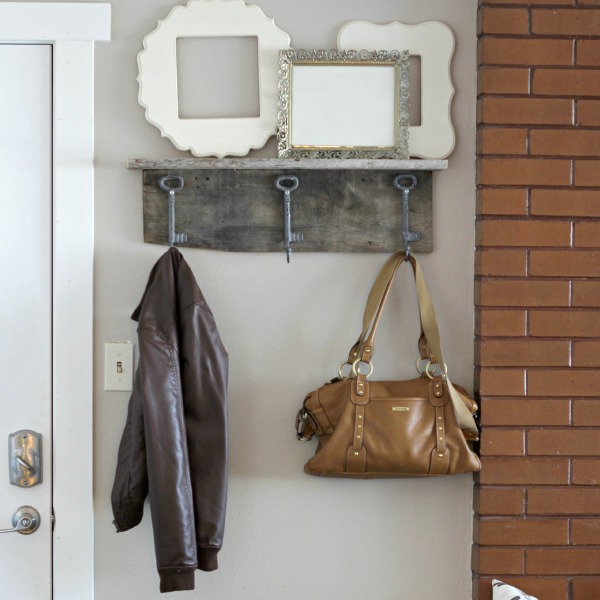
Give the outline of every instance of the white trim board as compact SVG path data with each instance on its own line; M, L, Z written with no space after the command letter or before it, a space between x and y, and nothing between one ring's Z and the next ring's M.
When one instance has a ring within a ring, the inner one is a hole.
M93 511L93 365L93 312L94 199L94 41L109 41L111 4L83 3L34 3L0 2L0 43L48 43L53 45L53 286L53 424L54 428L53 501L56 517L53 545L53 600L92 600L94 596Z
M111 31L111 5L107 3L66 3L58 2L54 3L38 2L1 2L0 7L0 40L4 42L16 41L27 42L86 41L110 41Z

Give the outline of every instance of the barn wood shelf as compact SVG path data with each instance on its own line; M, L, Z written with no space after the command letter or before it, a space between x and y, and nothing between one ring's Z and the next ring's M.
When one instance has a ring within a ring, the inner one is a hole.
M168 194L158 185L162 177L169 176L182 176L186 185L176 195L176 228L187 235L187 242L177 245L228 251L261 252L284 251L284 205L282 192L275 188L275 179L281 175L295 175L300 185L291 194L291 207L294 231L303 234L303 242L293 242L293 252L392 252L403 248L403 230L402 192L393 185L394 178L401 173L408 173L417 177L417 187L410 191L410 230L421 233L421 239L410 243L413 252L431 252L433 248L432 229L432 171L447 169L446 160L314 159L129 159L127 168L143 171L144 242L168 245Z

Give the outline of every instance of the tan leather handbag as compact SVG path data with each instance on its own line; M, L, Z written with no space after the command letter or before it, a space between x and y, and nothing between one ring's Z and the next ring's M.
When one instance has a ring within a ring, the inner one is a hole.
M340 377L308 394L296 420L298 439L306 441L317 435L320 440L315 454L303 468L307 474L338 477L371 478L433 476L480 471L480 462L469 443L478 439L478 430L473 416L477 410L477 405L465 390L450 383L442 353L435 311L419 265L415 258L400 252L390 257L383 266L370 293L364 315L362 333L350 351L349 360L340 367ZM417 364L421 377L404 381L370 381L375 334L386 300L399 267L406 262L410 264L414 273L421 319L420 356ZM346 364L351 366L350 376L344 378L342 371Z

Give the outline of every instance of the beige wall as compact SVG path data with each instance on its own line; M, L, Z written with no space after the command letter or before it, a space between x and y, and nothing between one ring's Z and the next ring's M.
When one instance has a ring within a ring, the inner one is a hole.
M179 593L178 598L208 598L212 600L375 599L466 599L470 594L471 476L431 480L350 481L310 478L301 468L315 447L295 441L293 418L306 392L335 375L357 333L366 295L383 255L295 254L288 266L283 253L269 255L183 250L214 313L230 357L230 489L226 535L218 572L197 574L197 592ZM178 3L170 0L113 0L113 42L97 46L96 157L95 429L96 600L146 600L159 597L149 518L133 531L117 535L113 530L109 499L117 449L126 413L128 393L103 392L103 343L111 339L136 339L134 323L128 318L142 294L150 268L166 248L142 243L141 173L126 170L127 158L183 156L147 122L137 101L136 58L144 36ZM337 30L349 20L422 22L435 19L449 23L458 38L452 76L457 89L452 112L458 140L448 170L434 175L434 253L421 257L441 319L442 334L453 379L470 387L472 382L475 108L476 3L470 0L257 0L256 4L291 36L293 48L335 47ZM417 331L413 290L404 276L393 297L377 348L375 378L413 376ZM254 156L276 156L273 140Z

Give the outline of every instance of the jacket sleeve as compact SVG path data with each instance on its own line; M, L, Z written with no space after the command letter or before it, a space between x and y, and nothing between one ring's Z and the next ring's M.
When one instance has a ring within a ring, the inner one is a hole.
M160 578L160 592L166 592L194 589L194 574L198 566L193 502L185 424L178 352L159 335L150 328L139 327L138 332L139 342L144 351L140 350L139 374L142 403L150 504L158 571Z
M180 357L187 437L195 512L195 526L198 551L198 568L205 571L218 569L217 554L222 546L226 512L228 443L227 436L227 402L228 356L221 341L212 313L204 302L195 302L186 308L181 316L180 343Z
M115 525L118 532L126 531L138 525L142 519L144 501L148 493L148 481L146 463L146 451L144 437L144 429L139 374L139 370L135 376L134 389L129 401L127 419L120 443L115 477L111 497Z

